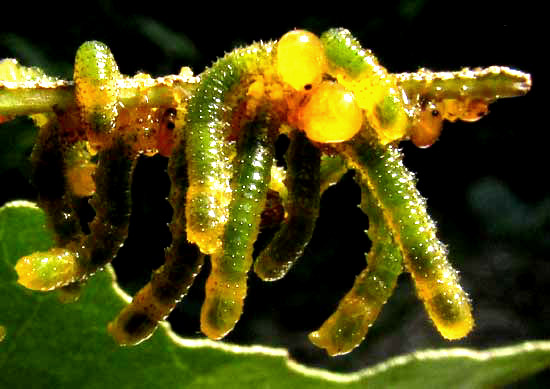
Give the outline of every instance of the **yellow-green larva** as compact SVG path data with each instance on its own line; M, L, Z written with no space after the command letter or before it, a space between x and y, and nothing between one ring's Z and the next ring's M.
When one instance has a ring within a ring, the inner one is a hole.
M380 147L371 131L370 138L360 137L342 145L342 152L347 159L349 166L356 170L362 183L366 186L383 209L385 221L390 227L395 240L402 253L406 269L411 273L419 296L423 301L427 311L440 333L447 339L456 339L464 337L473 327L473 321L470 303L465 291L460 286L457 273L447 259L447 251L436 235L436 226L426 212L425 200L416 190L414 176L403 165L401 156L396 146Z
M402 255L395 241L393 231L385 218L383 209L377 199L367 190L362 190L363 197L361 207L369 218L368 236L372 242L372 246L367 256L368 265L357 277L352 288L341 300L336 310L323 324L320 328L309 335L310 340L319 347L325 348L330 355L339 355L348 353L360 344L377 317L381 309L393 292L398 278L402 271Z
M282 278L298 258L302 256L304 248L311 239L319 211L320 201L320 152L307 138L304 133L294 129L290 135L292 140L288 155L288 172L287 185L289 192L289 196L286 202L286 210L288 214L280 229L266 248L261 252L256 260L254 268L257 275L264 280L272 281Z
M104 142L115 129L118 113L119 93L118 81L120 77L118 67L110 50L104 43L96 41L89 41L80 46L76 54L74 70L75 90L77 101L80 107L82 122L88 133L88 140L94 145Z
M20 285L43 291L61 288L74 289L115 257L127 237L130 219L132 178L138 156L160 154L169 158L172 245L165 251L165 262L108 327L111 334L119 345L133 345L149 338L187 292L208 255L211 263L201 315L201 332L213 339L222 338L236 326L243 310L254 245L262 225L262 213L273 213L265 218L279 230L258 257L254 270L264 281L281 279L298 259L314 233L322 193L348 170L353 170L362 193L361 209L369 218L368 235L372 242L365 269L333 313L309 338L332 355L348 353L360 344L391 294L402 271L409 272L431 320L445 339L464 338L474 326L470 302L447 258L447 248L437 239L435 224L427 214L425 202L416 187L413 175L404 167L398 142L409 139L420 148L430 146L438 137L444 120L475 121L487 113L487 105L498 98L522 95L531 88L530 75L503 67L434 73L423 68L415 73L393 74L380 65L376 57L344 29L330 29L319 38L310 32L296 29L284 35L279 42L257 43L228 53L197 77L186 67L179 74L154 79L143 72L132 77L122 76L108 46L98 41L85 42L76 53L73 83L48 77L39 70L18 65L14 60L0 61L0 123L19 115L31 115L40 129L32 155L32 179L39 192L38 200L55 235L55 246L48 251L34 253L20 259L16 266ZM290 138L285 171L275 165L275 143L281 135ZM85 234L76 203L87 197L96 214Z
M232 330L241 315L247 288L247 274L252 264L253 245L259 232L260 216L264 207L274 155L273 134L274 127L264 112L259 112L259 117L250 125L245 127L237 145L237 154L235 158L236 170L232 186L233 196L229 209L228 220L224 230L221 253L211 256L212 269L206 284L206 294L201 313L201 331L213 339L220 339Z
M227 102L231 94L242 94L246 92L245 85L251 82L251 74L259 73L270 66L272 61L269 45L256 44L249 48L239 49L218 60L202 77L201 82L194 95L189 102L185 132L190 186L187 193L187 202L186 207L188 228L188 239L197 244L203 253L212 254L220 251L224 226L228 219L228 209L231 199L231 172L228 167L235 152L235 142L229 139L230 128L228 126L229 120L225 116L232 107L228 107Z

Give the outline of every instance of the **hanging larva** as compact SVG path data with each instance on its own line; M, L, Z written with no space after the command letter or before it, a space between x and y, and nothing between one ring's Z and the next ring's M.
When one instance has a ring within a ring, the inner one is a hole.
M82 123L87 132L87 139L93 147L100 146L108 140L115 128L118 114L119 88L117 83L120 76L118 67L110 50L104 43L96 41L89 41L80 46L76 54L74 70L75 92L78 104L80 108Z
M361 207L369 218L368 236L372 242L372 246L368 254L368 265L357 277L352 288L340 301L336 310L323 324L318 330L309 334L310 340L319 347L325 348L331 356L339 355L348 353L361 343L384 305L393 292L398 278L402 271L402 255L395 242L393 231L385 219L383 208L376 198L367 190L363 187Z
M212 269L206 284L206 294L201 313L201 331L211 338L219 339L232 330L241 315L247 288L247 274L252 264L253 245L259 232L260 216L265 204L272 163L274 158L273 133L276 128L263 111L259 113L253 124L244 128L237 147L237 164L233 186L233 198L229 208L228 220L222 240L222 253L211 256Z
M228 209L231 199L231 190L230 183L231 173L228 168L228 164L235 152L236 142L227 142L228 129L224 115L230 90L246 82L242 77L250 77L251 73L260 72L271 65L271 59L266 46L257 45L251 48L238 50L217 61L203 76L200 84L188 107L186 130L186 153L189 165L188 169L190 186L187 192L186 214L188 239L198 245L202 252L210 255L220 251L224 226L228 219Z
M122 133L113 134L117 116L116 105L118 101L117 92L118 68L108 48L99 42L87 42L78 50L75 62L75 95L81 114L81 126L86 129L87 140L93 139L94 147L101 148L97 166L94 170L95 191L90 202L96 211L96 216L90 226L91 234L86 236L81 233L72 205L66 203L70 197L64 195L66 175L61 175L59 179L61 184L51 185L50 176L39 170L34 175L34 182L41 188L40 201L46 209L50 208L49 219L58 226L54 228L59 246L45 252L35 253L20 260L16 267L20 283L32 289L43 290L52 290L86 278L113 259L125 239L129 223L130 205L129 195L132 172L137 156L131 144L132 138ZM56 118L52 123L46 122L41 130L45 138L36 144L33 156L37 168L42 166L49 171L56 170L62 173L67 169L63 166L50 166L51 162L44 166L45 152L49 152L51 160L62 164L66 161L74 163L75 157L68 158L65 154L68 146L58 137L62 132Z
M342 145L342 151L348 160L348 164L358 172L362 183L369 189L380 203L384 211L386 222L391 226L391 230L402 253L406 270L411 273L419 296L423 301L429 315L442 336L448 339L458 339L463 337L474 327L470 303L465 291L460 286L457 273L447 259L447 250L437 238L435 225L427 213L424 199L415 188L414 177L403 165L400 154L394 146L382 147L375 140L361 137Z
M151 280L108 327L113 337L120 345L134 345L149 337L184 296L202 267L204 255L209 254L212 268L201 313L201 331L217 340L233 329L242 314L254 244L262 224L263 211L268 224L280 224L280 231L260 254L254 268L259 277L271 281L284 277L311 239L322 193L349 169L354 169L363 197L361 208L371 220L368 234L373 243L365 269L334 312L309 338L332 355L347 353L360 344L391 293L403 268L412 274L418 294L437 329L449 340L464 337L474 325L469 300L448 260L446 247L436 238L435 225L426 212L424 200L416 189L413 176L403 165L397 142L408 139L421 148L436 142L444 120L475 121L487 113L487 105L501 97L519 96L530 90L530 75L503 67L434 73L423 68L414 73L391 74L345 29L331 29L319 37L300 29L285 34L278 42L257 43L225 55L197 78L186 68L177 75L153 79L145 73L123 78L107 45L96 41L86 42L77 51L73 84L44 75L39 69L25 68L13 60L0 61L0 122L24 114L32 116L40 130L32 156L34 182L39 192L39 205L48 213L48 225L55 233L56 247L21 258L16 266L20 283L32 289L47 290L65 287L67 292L78 290L80 283L114 258L128 234L132 174L138 156L159 154L169 157L168 173L172 183L169 200L174 212L170 227L172 240L163 265L154 272ZM96 214L87 236L82 232L75 204L80 197L89 197ZM290 137L286 173L274 165L274 144L280 133ZM32 94L34 89L47 92L37 104L17 104L19 91Z
M264 280L272 281L284 277L294 263L302 256L304 248L311 239L319 212L320 202L320 152L307 138L303 131L293 130L290 135L291 143L288 153L288 172L287 185L289 192L285 207L287 214L286 220L282 224L279 230L267 247L258 255L254 267L256 274Z

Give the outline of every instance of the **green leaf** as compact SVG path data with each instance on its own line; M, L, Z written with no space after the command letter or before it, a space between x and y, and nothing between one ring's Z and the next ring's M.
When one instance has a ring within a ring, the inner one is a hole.
M61 305L56 294L29 291L18 285L13 267L19 257L36 250L46 250L52 243L51 235L45 229L44 213L30 202L17 201L5 205L0 212L0 388L180 388L187 387L210 388L331 388L335 387L358 388L441 388L476 388L505 384L542 370L550 365L550 342L543 341L523 343L516 346L482 351L455 349L424 351L396 358L356 373L340 374L304 367L290 360L285 350L258 346L244 347L206 340L181 339L171 332L168 325L163 325L151 339L135 347L121 349L107 336L106 325L130 299L117 287L110 267L94 276L83 290L79 302Z

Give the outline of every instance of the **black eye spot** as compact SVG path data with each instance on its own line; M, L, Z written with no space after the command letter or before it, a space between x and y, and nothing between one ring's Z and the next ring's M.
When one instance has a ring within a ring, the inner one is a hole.
M177 113L176 109L172 108L168 108L164 113L163 118L164 123L165 121L165 128L169 130L174 130L175 126L175 121Z
M304 87L305 90L310 90L312 89L312 85L310 84L306 84Z
M430 100L424 96L420 96L419 99L419 105L423 111L426 107L427 107L430 102Z
M166 109L164 116L165 114L165 118L166 117L170 119L175 119L177 112L175 108L170 108Z
M431 111L432 116L435 117L439 116L440 114L440 112L436 109L435 109Z

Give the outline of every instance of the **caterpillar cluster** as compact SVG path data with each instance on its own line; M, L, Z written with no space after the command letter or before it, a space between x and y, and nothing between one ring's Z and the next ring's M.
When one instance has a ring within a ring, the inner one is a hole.
M423 69L415 73L391 74L346 29L332 29L319 36L303 30L290 31L277 42L259 43L233 50L195 78L187 67L177 75L153 79L149 75L123 76L106 44L86 41L76 52L74 83L48 78L42 73L9 60L0 63L0 96L13 96L11 109L0 109L2 121L21 114L31 115L40 129L32 157L34 182L39 191L39 201L56 236L56 247L21 258L16 266L20 284L34 290L73 289L113 259L126 238L129 223L131 179L138 155L160 154L169 157L168 172L171 182L169 201L174 211L170 227L172 242L165 255L165 264L153 272L151 280L108 326L112 337L121 345L136 344L148 338L185 295L208 255L212 263L201 313L201 331L211 339L221 339L233 329L242 314L250 268L265 282L281 279L302 254L312 236L318 215L321 194L351 168L362 191L361 209L370 217L368 235L372 243L365 268L331 317L309 336L312 342L332 355L347 353L360 344L395 287L399 275L405 270L411 273L421 300L438 331L447 339L463 338L474 327L470 303L450 262L411 174L403 164L398 142L409 139L420 148L430 146L438 139L443 120L477 120L488 112L487 106L497 98L523 95L530 87L530 75L503 67L436 73ZM264 224L279 225L278 233L253 262L253 245ZM87 234L81 230L76 202L88 196L96 214ZM284 172L274 164L276 139L282 135L290 139ZM25 95L40 92L40 104L27 101Z

